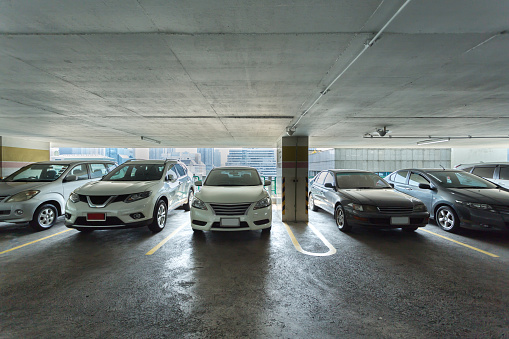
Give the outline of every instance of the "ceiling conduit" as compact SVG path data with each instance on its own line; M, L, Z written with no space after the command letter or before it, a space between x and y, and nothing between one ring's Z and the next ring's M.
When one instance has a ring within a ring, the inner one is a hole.
M300 121L314 106L330 89L335 82L356 62L368 48L372 46L388 26L399 14L407 5L411 0L406 0L405 2L371 40L367 41L364 45L364 47L361 51L346 67L323 91L321 91L318 97L299 117L295 123L291 124L286 127L286 131L288 135L293 135L296 129L297 125Z

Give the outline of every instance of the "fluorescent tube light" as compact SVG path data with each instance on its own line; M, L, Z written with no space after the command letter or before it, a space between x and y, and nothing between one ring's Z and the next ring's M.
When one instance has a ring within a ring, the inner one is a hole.
M450 141L450 138L436 138L434 139L430 139L419 141L418 140L417 145L424 145L438 143Z
M143 136L141 136L141 140L142 140L155 143L160 144L161 142L162 141L158 141L158 140Z

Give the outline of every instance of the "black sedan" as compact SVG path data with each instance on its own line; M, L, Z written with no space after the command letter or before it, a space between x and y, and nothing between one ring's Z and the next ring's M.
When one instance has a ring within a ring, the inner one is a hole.
M311 210L316 211L320 208L334 215L336 224L341 231L346 232L351 230L353 224L378 228L401 228L407 231L414 231L419 227L423 227L428 223L429 215L424 204L419 200L408 195L397 192L383 179L374 173L360 170L326 170L319 173L314 179L310 188L309 199L309 206Z
M460 170L445 169L404 169L389 174L385 179L394 186L396 190L406 193L423 201L438 225L446 231L452 232L456 231L461 227L472 229L499 230L509 230L509 191L497 185L477 176Z

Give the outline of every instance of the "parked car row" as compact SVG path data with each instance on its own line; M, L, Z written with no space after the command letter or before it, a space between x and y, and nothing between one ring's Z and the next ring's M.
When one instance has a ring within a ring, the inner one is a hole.
M52 227L60 215L65 215L65 226L84 232L89 232L98 229L128 228L146 226L154 233L160 232L165 226L168 211L182 206L187 211L191 210L191 226L194 231L232 231L257 230L270 231L272 222L272 201L265 187L272 183L267 180L263 182L257 170L249 167L224 167L213 169L204 182L198 181L195 186L192 175L183 162L172 160L133 160L116 167L116 163L105 161L56 161L37 163L25 166L0 182L0 221L19 223L29 222L34 229L43 230ZM201 188L194 199L196 186Z

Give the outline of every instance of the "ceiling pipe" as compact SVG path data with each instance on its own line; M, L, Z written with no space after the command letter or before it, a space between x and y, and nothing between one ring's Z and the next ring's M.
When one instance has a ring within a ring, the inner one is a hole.
M449 139L446 141L449 141L453 139L509 139L509 136L454 136L456 137L442 136L393 136L389 135L388 137L384 137L371 134L368 133L363 136L363 138L375 139L373 138L380 139L380 138L387 139Z
M314 106L330 89L335 82L356 62L368 48L372 46L388 26L399 14L407 5L411 0L406 0L405 2L396 12L389 20L378 32L373 38L365 43L363 49L346 67L323 91L321 91L318 97L299 117L295 123L291 124L286 127L286 131L290 130L295 131L297 125L300 121Z

